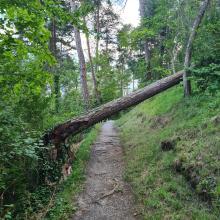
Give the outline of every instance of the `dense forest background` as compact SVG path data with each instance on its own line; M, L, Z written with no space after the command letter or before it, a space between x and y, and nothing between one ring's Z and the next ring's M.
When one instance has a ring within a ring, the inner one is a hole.
M197 0L139 0L141 21L136 28L121 22L118 10L125 6L126 1L96 0L69 1L57 0L1 0L0 5L0 144L1 148L0 157L0 218L5 219L27 219L29 215L39 211L48 203L48 197L54 192L54 188L62 177L62 166L69 157L69 142L67 141L63 149L62 158L53 159L51 146L45 146L41 138L45 131L66 120L112 100L123 96L138 88L144 87L152 82L184 69L192 85L192 94L210 97L215 96L220 87L220 2L216 0L205 1ZM193 46L190 52L190 65L186 65L186 52L196 19L205 3L207 7L205 9L193 40ZM80 135L70 141L81 139Z

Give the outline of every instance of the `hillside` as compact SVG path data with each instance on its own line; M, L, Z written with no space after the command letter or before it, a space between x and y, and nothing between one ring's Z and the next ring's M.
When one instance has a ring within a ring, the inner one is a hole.
M0 0L0 198L0 220L89 220L94 219L123 220L156 219L220 219L220 136L220 0L194 0L188 1L176 0L14 0Z
M218 219L220 212L220 149L220 97L193 96L189 99L184 99L182 95L182 86L177 86L139 105L121 117L118 121L118 125L120 129L121 142L124 148L126 165L125 175L125 179L130 182L137 200L140 205L139 214L145 216L146 219Z

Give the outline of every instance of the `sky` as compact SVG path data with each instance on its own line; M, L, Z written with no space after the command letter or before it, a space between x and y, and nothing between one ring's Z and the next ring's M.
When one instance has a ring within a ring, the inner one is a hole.
M123 23L126 24L130 24L135 27L138 26L139 22L140 22L139 9L139 0L128 0L126 6L121 12L121 18Z

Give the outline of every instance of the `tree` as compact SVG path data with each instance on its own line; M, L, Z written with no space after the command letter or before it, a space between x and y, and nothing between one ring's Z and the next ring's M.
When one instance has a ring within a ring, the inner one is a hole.
M70 135L76 134L89 127L117 113L122 110L124 110L132 106L136 105L145 100L177 84L181 81L183 72L181 71L173 75L167 77L149 85L142 89L136 91L128 95L105 104L91 111L85 115L80 116L57 126L48 133L44 135L43 139L45 144L51 143L55 145L55 146L59 148L61 143Z
M115 11L110 1L102 1L98 0L93 2L95 7L93 17L94 17L93 21L93 25L89 24L94 28L89 32L94 33L95 39L95 48L94 57L93 61L95 65L95 75L97 79L98 89L99 95L102 102L106 102L112 100L118 96L117 85L116 72L115 68L116 52L118 24L119 24L118 15Z
M132 72L126 64L128 63L128 61L132 59L131 55L131 51L129 43L129 38L128 36L130 32L131 27L128 25L124 25L118 32L117 38L117 42L118 46L117 49L118 53L117 64L118 76L117 78L120 83L119 82L120 93L122 97L124 94L124 90L131 82L131 72Z
M80 33L79 29L75 26L74 27L75 39L77 52L80 66L80 70L81 84L83 97L84 101L85 109L88 110L90 105L89 96L89 94L87 82L87 77L86 64L84 55L82 45ZM77 9L77 4L75 0L72 0L70 1L71 5L71 9L74 11L78 10Z
M190 67L191 59L192 54L193 42L196 36L197 30L199 27L206 11L210 2L210 0L205 0L203 1L198 14L194 21L187 44L185 55L185 59L184 64L185 71L183 77L184 90L184 94L185 96L189 96L191 93L191 86L190 81L188 78L188 68Z
M100 12L101 2L102 1L98 0L96 1L95 2L96 7L95 16L95 20L94 25L95 25L96 41L95 57L96 62L95 65L95 72L97 75L98 69L99 55L99 51L100 35Z
M88 54L90 65L92 76L93 85L94 89L94 93L97 104L100 104L101 102L100 95L98 89L98 85L96 77L96 72L95 72L93 60L91 52L90 43L89 37L89 33L88 30L85 34L86 36L86 40L88 52ZM84 16L84 22L86 25L86 20Z
M56 62L58 58L57 43L57 35L56 20L55 18L56 17L52 18L50 27L51 31L50 48L51 52L56 60ZM57 70L57 65L54 65L51 69L54 76L53 75L54 85L55 103L55 110L57 114L59 111L59 105L60 93L60 89L59 78L60 78L59 74Z
M139 0L140 11L140 15L142 20L142 25L145 26L145 21L153 16L153 1L151 0ZM146 66L147 71L146 74L147 79L150 80L152 79L151 66L151 55L150 42L147 40L145 40L144 43L144 51Z

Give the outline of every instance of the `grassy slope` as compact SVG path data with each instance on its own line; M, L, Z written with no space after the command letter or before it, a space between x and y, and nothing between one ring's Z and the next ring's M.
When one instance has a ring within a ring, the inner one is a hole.
M127 164L125 178L131 183L134 192L141 205L140 211L146 219L208 219L219 219L220 214L220 116L220 95L214 98L200 97L194 96L187 100L182 98L182 88L178 86L167 91L139 105L123 116L118 122L121 133L121 140L124 146L125 152L125 159ZM175 144L175 150L167 151L161 151L161 142L165 140L172 140Z
M69 219L69 217L73 214L76 209L76 205L74 203L74 198L80 190L81 191L85 177L85 170L88 159L89 161L90 150L92 145L96 139L100 129L100 124L98 124L87 134L84 140L80 146L78 151L76 155L76 159L73 164L73 171L70 177L63 183L62 188L59 189L60 193L57 194L55 199L53 203L53 206L49 211L46 218L44 219L53 220L62 220Z

